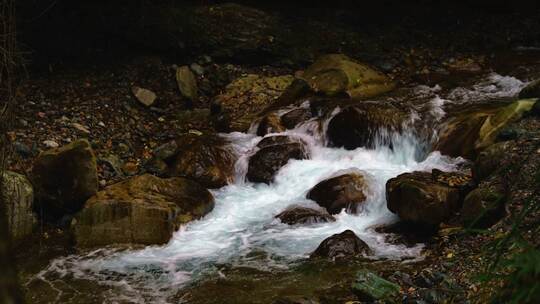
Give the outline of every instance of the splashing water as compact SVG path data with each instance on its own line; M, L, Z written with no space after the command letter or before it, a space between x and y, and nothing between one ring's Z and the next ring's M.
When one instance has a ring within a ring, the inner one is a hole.
M484 101L490 99L505 98L512 97L518 94L528 83L511 76L502 76L496 73L491 73L485 79L469 88L460 87L453 90L446 97L456 103L461 103L475 101Z
M227 264L270 269L287 268L290 263L307 258L323 239L350 228L374 250L373 258L403 259L408 257L419 258L423 246L408 247L386 243L383 235L375 232L373 226L393 222L397 218L386 209L385 186L387 180L405 172L435 168L447 171L455 170L458 160L441 156L438 152L425 155L422 143L412 134L384 134L391 138L392 148L378 143L375 149L358 148L350 151L342 149L325 147L323 132L315 121L309 121L284 134L302 138L308 145L311 158L304 160L291 160L279 171L272 184L255 184L244 181L249 158L261 137L250 134L238 133L225 134L239 158L236 167L236 182L213 192L216 204L214 210L203 219L190 223L174 234L172 239L167 245L150 247L140 250L101 249L82 255L74 255L54 260L48 267L36 276L46 282L51 275L89 280L93 280L116 289L110 297L111 302L128 299L132 302L166 302L179 288L203 275L219 275L218 265ZM306 199L306 193L320 181L348 170L359 170L365 175L367 182L367 200L358 214L354 215L343 212L336 216L337 221L303 226L289 226L281 223L273 217L292 204L316 207L316 203Z

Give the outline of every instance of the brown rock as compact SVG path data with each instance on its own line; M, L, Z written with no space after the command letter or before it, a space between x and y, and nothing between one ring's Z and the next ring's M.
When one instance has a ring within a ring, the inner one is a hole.
M308 157L304 144L300 142L291 140L289 142L283 143L270 144L268 139L268 144L255 153L249 160L248 171L246 176L248 180L253 182L270 183L279 169L285 165L291 159L304 159Z
M214 201L210 192L194 181L183 178L173 178L163 179L148 174L135 177L107 187L88 200L83 210L77 214L72 224L74 231L77 245L81 247L90 247L114 244L162 244L168 242L174 231L178 229L180 225L203 216L212 210L214 206Z
M312 208L308 208L299 206L293 206L288 208L276 216L281 222L289 225L304 224L322 223L329 222L334 222L335 218L323 210L317 210Z
M98 181L95 155L88 141L83 139L75 141L65 146L59 148L55 148L41 153L35 160L32 170L32 179L35 189L38 210L47 218L55 220L66 214L74 213L80 210L83 206L86 200L97 192L98 188Z
M307 194L307 198L313 200L326 209L331 214L336 214L340 213L342 209L346 209L349 213L356 213L358 206L366 200L366 197L364 193L365 183L365 179L361 174L355 173L348 173L322 181L312 188Z
M370 248L366 243L356 236L354 232L350 230L347 230L339 234L335 234L324 240L310 256L310 258L326 258L335 260L336 259L352 258L361 255L368 255L372 253Z
M234 164L236 160L234 155L227 146L228 143L222 138L216 135L204 135L186 134L179 137L176 141L178 149L173 161L169 172L170 176L186 177L194 180L209 188L218 188L226 185L233 180L234 174Z

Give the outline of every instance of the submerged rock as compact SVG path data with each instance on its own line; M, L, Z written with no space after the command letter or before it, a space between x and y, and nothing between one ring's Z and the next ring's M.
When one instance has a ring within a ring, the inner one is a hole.
M401 220L429 227L438 227L439 224L451 218L461 207L463 198L467 191L470 190L469 183L472 177L457 173L448 173L433 169L433 173L425 172L419 172L405 173L389 180L386 185L387 206L390 211L397 214Z
M394 83L384 74L364 64L355 61L343 54L328 54L320 57L309 67L305 71L302 77L310 86L316 92L331 96L346 94L353 98L369 98L389 91L394 88Z
M358 206L366 200L366 195L363 193L366 186L364 177L358 173L348 173L322 181L313 187L307 194L307 198L313 200L326 209L331 214L338 214L344 209L352 213L356 213Z
M202 217L212 210L214 206L214 201L211 193L196 182L183 178L173 178L163 179L148 174L135 177L107 187L88 200L83 210L77 214L72 223L74 230L77 245L81 247L91 247L115 244L142 244L147 245L168 243L174 231L178 229L180 225Z
M533 108L536 100L530 99L523 99L508 104L497 106L488 105L482 106L476 106L472 108L455 114L447 121L439 135L439 140L435 146L435 150L441 151L441 153L454 157L461 156L466 158L473 159L477 156L479 152L493 144L499 132L510 123L522 117L522 115Z
M65 146L49 150L41 153L36 159L33 166L31 178L35 188L37 207L41 214L48 219L55 220L67 214L71 214L80 210L83 206L86 200L96 193L98 189L98 183L96 158L92 149L88 141L83 139L75 141Z
M372 103L366 102L346 107L333 117L328 124L327 134L330 145L336 147L344 147L350 150L360 147L364 147L373 148L378 140L382 144L391 144L389 136L394 132L401 132L404 124L408 116L406 112L390 104L382 103Z
M400 289L399 285L386 280L369 271L364 269L357 272L355 281L351 286L354 294L362 301L381 301L384 303L393 302L399 295Z
M204 135L186 134L181 136L176 140L177 150L169 172L170 176L185 177L195 180L205 186L211 188L218 188L226 185L231 182L234 176L234 167L235 157L231 150L227 147L227 142L222 138L216 135Z
M290 159L305 159L309 157L304 143L300 141L296 141L288 137L283 138L283 136L274 136L278 139L264 139L261 143L260 149L249 159L248 171L246 176L249 181L264 183L270 183L280 168L287 164Z
M9 232L13 240L17 241L32 233L36 221L36 217L33 211L34 192L31 184L25 176L11 171L5 171L2 176L2 198L1 202L5 204L5 208L8 227Z
M230 129L234 131L246 131L250 126L260 112L276 101L281 94L292 82L294 78L292 75L287 75L272 77L266 77L252 74L237 79L225 87L225 92L216 97L215 102L220 104L224 113L228 117L230 125Z
M281 222L289 225L304 224L323 223L330 222L334 222L335 218L323 210L320 210L298 206L294 206L289 208L288 208L276 216Z
M355 257L361 255L371 254L371 250L367 244L355 235L357 234L350 230L346 230L339 234L335 234L324 240L310 256L310 258L326 258L335 260Z

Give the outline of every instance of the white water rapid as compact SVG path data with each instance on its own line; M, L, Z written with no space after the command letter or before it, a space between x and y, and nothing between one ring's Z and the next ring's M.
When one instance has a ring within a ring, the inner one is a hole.
M456 170L460 160L441 156L437 151L426 155L424 142L415 137L414 133L390 134L393 147L378 145L373 149L358 148L354 150L325 147L323 132L315 131L317 123L311 121L286 132L287 135L301 137L309 146L310 158L305 160L291 160L280 169L273 183L269 185L246 182L244 177L249 157L261 138L252 134L236 133L222 135L231 141L233 150L240 155L236 168L236 181L228 186L212 191L216 201L214 210L202 219L188 224L175 234L169 244L136 250L101 249L81 255L73 255L56 259L36 277L49 282L52 273L57 279L74 278L96 281L112 288L110 302L122 301L164 303L182 287L203 275L220 276L219 265L245 266L269 269L286 269L290 264L307 258L323 239L350 228L374 250L373 259L384 258L394 259L417 258L421 256L422 245L411 247L386 243L384 235L375 232L374 226L395 221L396 217L386 209L385 186L387 180L402 173L436 168L446 171ZM368 180L367 200L358 214L353 215L342 212L335 222L292 226L282 224L273 217L293 204L316 207L315 203L306 199L306 194L314 185L323 180L347 170L361 170ZM478 86L468 90L454 91L451 95L464 95L468 97L478 92L491 95L490 85ZM427 104L438 121L445 114L442 108L446 101L436 99ZM492 81L513 87L508 91L513 91L518 80L490 76Z

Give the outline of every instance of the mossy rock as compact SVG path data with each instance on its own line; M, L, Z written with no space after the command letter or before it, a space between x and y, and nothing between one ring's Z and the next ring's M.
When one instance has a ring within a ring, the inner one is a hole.
M9 171L5 171L2 176L2 184L3 188L1 201L5 206L8 228L12 238L17 241L23 238L31 233L36 222L36 217L33 211L34 192L30 181L23 175Z
M475 159L478 153L494 143L499 132L510 123L521 118L523 114L532 109L536 101L535 99L523 99L511 103L494 106L493 105L477 106L453 115L446 123L440 133L439 140L435 146L435 150L441 151L441 153L455 157L460 156L470 159Z
M505 210L504 206L507 198L507 192L504 188L503 183L492 180L490 181L482 182L478 187L478 188L472 191L466 196L461 210L459 219L462 224L467 226L471 226L475 228L486 228L494 224L504 216Z
M364 269L357 272L355 281L351 287L354 294L362 301L380 301L384 303L395 303L399 296L400 286L382 278L370 271Z
M96 158L88 140L81 139L64 146L43 152L36 158L32 170L32 181L34 185L37 201L37 206L39 213L50 219L54 220L60 218L64 215L74 213L82 209L86 200L96 193L98 189L98 183Z
M353 98L369 98L389 91L393 89L395 85L386 75L364 64L355 61L343 54L330 54L319 57L310 67L309 66L301 77L308 82L312 89L316 92L331 96L346 94Z
M145 245L160 244L168 242L174 232L183 224L202 217L212 210L214 206L214 199L209 191L196 182L183 178L170 178L164 179L147 174L144 174L110 186L99 192L87 201L83 210L77 214L72 223L75 234L76 242L79 247L93 247L114 244L141 244Z
M294 78L292 75L287 75L271 77L266 77L253 74L237 79L227 86L224 93L217 96L215 101L221 105L224 112L228 115L230 123L230 129L234 131L247 131L252 122L256 120L258 114L275 102L285 89L293 82Z

